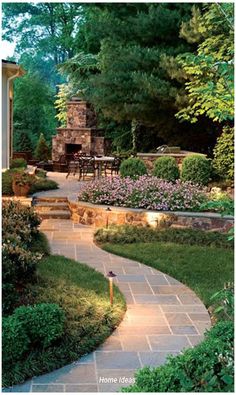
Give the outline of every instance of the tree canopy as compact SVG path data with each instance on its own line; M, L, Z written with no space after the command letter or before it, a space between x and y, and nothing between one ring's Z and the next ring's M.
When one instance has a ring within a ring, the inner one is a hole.
M41 132L49 144L58 122L65 123L65 102L69 96L77 94L92 103L98 115L99 127L104 129L106 137L111 137L114 149L126 149L133 148L149 151L164 143L178 145L183 148L207 153L211 153L222 128L221 123L232 121L233 85L233 4L153 3L124 3L116 4L108 3L84 4L67 3L4 3L3 8L3 38L17 42L14 59L21 62L29 74L16 82L14 118L17 132L29 130L34 149ZM23 102L28 85L29 89L30 106L25 106ZM56 111L55 115L54 102L56 98Z

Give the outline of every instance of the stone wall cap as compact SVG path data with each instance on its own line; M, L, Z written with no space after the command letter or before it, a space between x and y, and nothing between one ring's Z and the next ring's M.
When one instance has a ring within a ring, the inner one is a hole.
M166 153L137 153L137 156L140 157L144 157L148 158L155 157L169 156L178 157L184 157L190 155L199 155L206 156L205 154L194 152L186 151L182 151L178 153L170 153L172 152Z
M212 212L195 212L187 211L189 212L181 211L164 211L150 210L133 208L123 207L108 205L98 205L86 202L80 201L76 201L77 205L84 207L95 208L104 209L104 210L108 207L110 207L112 212L119 212L123 211L124 212L143 213L162 214L171 215L175 215L185 217L215 218L234 221L234 217L229 215L222 217L221 214Z
M78 131L76 130L83 131L87 131L96 130L96 128L94 127L89 128L85 127L66 127L64 128L58 128L55 130L60 131L74 131L72 130Z

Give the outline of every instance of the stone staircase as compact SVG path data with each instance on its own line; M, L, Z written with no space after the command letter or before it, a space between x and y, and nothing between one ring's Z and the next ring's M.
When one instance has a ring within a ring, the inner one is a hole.
M71 213L69 207L68 198L64 197L34 197L33 200L32 204L35 210L41 219L70 219L71 217Z

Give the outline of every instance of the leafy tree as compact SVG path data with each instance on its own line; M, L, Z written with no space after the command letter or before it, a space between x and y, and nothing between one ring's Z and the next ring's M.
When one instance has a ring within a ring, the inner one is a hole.
M61 68L62 72L67 73L74 87L74 91L79 90L95 107L97 112L102 114L106 119L110 119L119 123L128 122L130 126L130 131L133 148L137 149L139 131L144 124L147 128L155 126L158 130L159 118L166 114L164 122L168 123L171 117L176 126L175 114L178 109L176 100L182 87L179 82L170 78L161 64L163 53L175 56L188 50L192 47L179 37L179 31L182 21L189 20L191 13L191 4L166 4L122 4L116 5L106 4L91 7L87 12L82 31L86 45L79 50L76 56L64 64Z
M69 85L65 84L62 84L58 86L59 90L56 96L55 104L55 108L57 109L56 119L57 118L60 124L60 127L65 127L67 122L67 101L69 100L70 94L70 89Z
M32 151L33 147L32 146L31 140L29 136L29 131L23 131L20 131L14 135L15 139L14 140L14 150L17 151Z
M49 147L48 146L45 139L43 134L41 132L37 145L35 152L35 158L41 161L46 161L49 159L50 155Z
M234 98L233 94L234 82L234 29L233 20L234 7L233 3L215 3L206 5L202 14L195 8L193 8L193 16L190 22L183 23L181 30L181 36L185 38L188 42L198 42L198 47L196 53L187 53L179 56L177 59L187 76L186 89L188 96L188 102L186 106L177 113L178 117L195 123L203 113L214 121L220 121L233 120L234 114Z
M54 103L54 97L52 88L44 82L39 73L35 72L33 73L29 72L22 77L16 80L14 84L14 113L15 135L22 131L29 131L33 147L35 148L41 132L43 129L45 132L45 136L48 142L50 141L52 136L55 132L56 125Z
M74 52L74 36L78 30L82 9L80 5L73 3L52 3L48 2L34 3L14 3L3 3L3 27L4 31L3 38L11 42L17 41L16 53L26 53L34 56L35 52L39 52L46 57L46 61L49 58L53 59L55 65L60 63L73 56Z
M234 132L233 128L225 127L221 136L217 139L217 143L214 149L214 153L213 166L217 173L222 177L230 180L234 180Z

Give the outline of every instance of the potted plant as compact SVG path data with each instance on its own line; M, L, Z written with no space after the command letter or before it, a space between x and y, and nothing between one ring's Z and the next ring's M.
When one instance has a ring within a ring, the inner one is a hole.
M28 174L23 172L24 173L16 173L13 177L12 188L15 196L27 196L29 192L31 186L33 182L33 177Z

